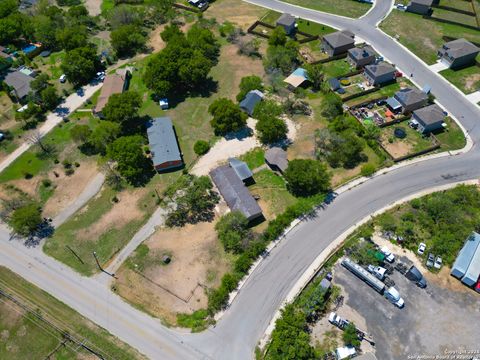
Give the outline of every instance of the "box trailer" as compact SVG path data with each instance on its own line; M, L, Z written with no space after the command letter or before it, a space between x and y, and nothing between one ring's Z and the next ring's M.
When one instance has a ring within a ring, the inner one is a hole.
M461 279L464 277L475 254L478 250L480 242L480 235L474 231L467 239L464 245L460 251L454 263L450 274L456 278Z
M373 288L379 293L383 293L385 288L385 284L358 264L354 262L349 258L345 258L341 263L342 265Z

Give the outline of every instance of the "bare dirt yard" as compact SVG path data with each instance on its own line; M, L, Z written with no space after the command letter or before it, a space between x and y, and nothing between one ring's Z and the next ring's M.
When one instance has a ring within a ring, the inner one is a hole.
M413 147L412 144L402 141L395 141L392 143L389 142L388 139L382 139L382 144L387 151L392 157L397 158L408 154L412 152Z
M115 284L118 293L127 300L169 324L176 325L176 314L181 313L189 313L207 306L206 289L218 286L221 278L230 268L232 261L224 252L222 247L217 238L214 228L217 219L211 223L205 222L174 229L162 228L157 230L142 246L146 245L148 249L147 259L137 268L143 271L134 271L135 265L128 267L128 260L117 273L118 279ZM167 255L172 259L168 266L162 262L163 255ZM219 211L223 213L225 205ZM134 256L131 262L136 261Z
M85 0L84 4L88 11L90 15L94 17L100 14L101 12L101 8L102 0Z
M243 1L233 0L217 0L211 4L209 8L205 13L205 18L215 18L220 23L228 21L237 25L245 30L266 13L265 9L248 3Z

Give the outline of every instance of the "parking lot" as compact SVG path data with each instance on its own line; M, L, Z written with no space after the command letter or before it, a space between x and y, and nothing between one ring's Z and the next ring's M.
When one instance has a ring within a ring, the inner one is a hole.
M345 304L352 308L364 318L368 333L372 335L376 344L376 355L378 359L387 360L395 360L419 358L414 356L443 355L447 351L456 351L463 350L480 351L480 311L479 304L480 296L473 292L456 292L436 285L429 282L426 289L421 289L395 270L391 277L395 282L395 286L405 301L405 307L400 310L337 262L334 273L334 283L342 288L342 292L345 297ZM408 262L407 258L401 257L399 261ZM457 358L472 359L467 356Z

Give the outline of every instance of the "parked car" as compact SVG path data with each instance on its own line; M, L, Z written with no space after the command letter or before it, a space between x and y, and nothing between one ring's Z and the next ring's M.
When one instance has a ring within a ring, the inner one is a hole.
M59 79L60 83L65 83L66 81L66 74L62 74Z
M441 257L439 256L438 255L435 259L434 266L434 268L439 269L442 267L443 262Z
M395 78L398 78L403 77L403 73L399 71L396 71L395 74Z
M419 244L417 252L419 255L423 255L426 249L426 244L422 242L422 243Z
M402 4L395 4L395 7L399 10L405 11L407 10L407 6Z
M385 256L385 258L388 262L393 263L395 259L395 257L392 253L388 248L388 247L385 246L380 249L380 250Z
M434 264L434 255L431 253L429 253L427 258L426 265L428 267L432 267Z

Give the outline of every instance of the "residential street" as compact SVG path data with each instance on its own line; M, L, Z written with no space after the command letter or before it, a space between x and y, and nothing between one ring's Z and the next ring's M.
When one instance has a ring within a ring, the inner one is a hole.
M9 241L9 232L5 226L0 226L0 263L46 291L143 353L152 359L254 359L254 349L274 314L291 289L318 255L341 234L363 218L393 202L431 187L480 177L480 152L476 144L480 136L480 127L475 126L480 119L480 109L444 79L430 70L428 66L374 26L391 10L392 0L377 0L374 8L362 18L357 20L322 13L287 4L274 0L248 0L252 3L338 28L352 30L356 35L369 43L381 54L406 74L413 74L413 80L421 87L429 84L438 101L448 112L459 120L472 138L474 145L468 153L422 161L396 169L384 175L375 177L342 194L314 219L303 222L288 234L257 267L240 291L234 302L215 326L201 333L189 334L164 327L161 322L136 309L111 292L101 275L93 278L85 278L46 255L39 249L27 249L19 241ZM0 165L1 172L11 161L13 154ZM130 252L139 241L135 240L124 251ZM49 120L49 126L62 120ZM73 110L73 97L69 105Z

